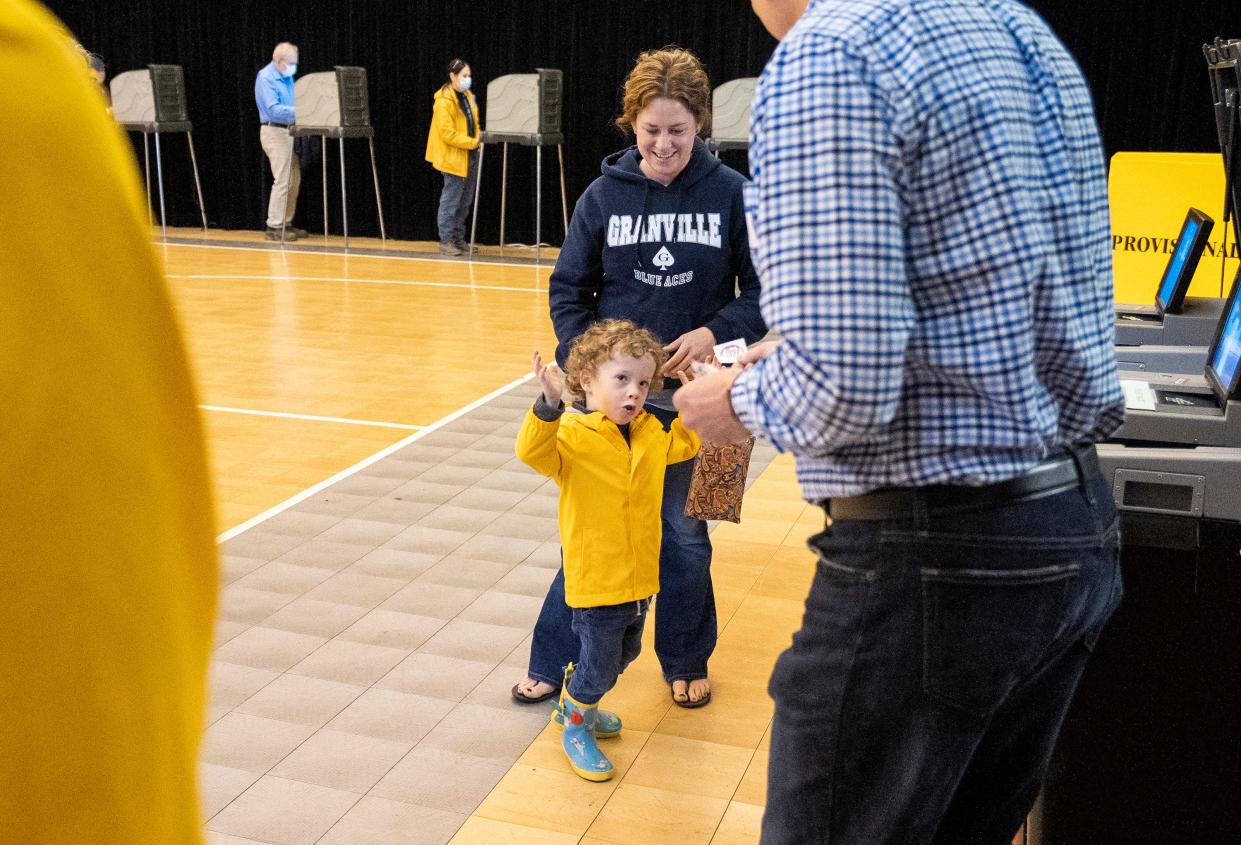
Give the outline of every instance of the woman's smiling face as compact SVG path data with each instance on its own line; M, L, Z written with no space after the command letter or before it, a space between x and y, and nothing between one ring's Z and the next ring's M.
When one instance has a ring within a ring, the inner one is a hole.
M679 100L663 97L657 97L638 113L634 126L637 146L642 158L640 166L646 176L666 186L674 180L689 162L700 126L689 109Z

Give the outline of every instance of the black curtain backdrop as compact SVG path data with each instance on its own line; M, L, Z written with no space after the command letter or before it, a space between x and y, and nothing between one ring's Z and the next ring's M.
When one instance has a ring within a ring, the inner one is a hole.
M449 59L459 55L472 65L475 92L486 118L487 80L540 67L561 68L565 75L565 166L570 210L581 191L598 173L602 156L631 142L611 122L618 112L620 85L638 52L671 43L690 48L702 58L714 84L759 73L775 45L743 0L455 2L344 0L279 4L215 0L96 2L52 0L49 4L87 48L105 57L109 75L155 63L182 64L210 226L228 229L262 229L271 174L259 144L252 83L277 42L290 39L300 48L299 75L351 64L367 68L381 188L388 234L401 239L435 240L435 211L442 178L423 159L433 96ZM1217 36L1241 38L1241 4L1234 0L1166 0L1099 3L1088 0L1035 0L1029 4L1043 14L1078 59L1092 88L1108 155L1120 150L1212 151L1217 148L1201 44ZM510 146L507 240L530 243L534 236L534 149ZM163 135L168 220L172 225L199 226L185 140ZM351 235L378 235L366 142L345 141ZM479 219L479 242L499 241L500 148L491 146L486 153ZM562 235L555 148L544 149L543 240L558 244ZM313 232L323 230L321 172L317 164L305 169L297 223ZM328 142L330 229L340 233L338 149ZM726 163L745 171L744 153L725 153ZM141 136L133 138L141 167Z

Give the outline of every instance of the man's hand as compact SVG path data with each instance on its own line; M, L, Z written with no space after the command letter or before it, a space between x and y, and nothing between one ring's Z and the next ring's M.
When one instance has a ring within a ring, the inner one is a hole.
M533 357L533 365L534 373L541 383L545 402L553 408L559 407L562 400L565 382L563 373L554 362L548 364L544 366L539 352L535 351Z
M716 340L711 330L704 326L681 335L663 348L670 356L663 369L664 376L672 376L682 370L687 369L691 361L710 361L713 357Z
M678 411L685 426L698 432L703 440L719 444L733 443L742 440L750 433L741 423L732 408L730 394L731 386L742 370L733 367L695 378L692 382L681 376L687 382L673 394L673 402Z
M784 340L779 340L765 341L748 347L747 351L740 355L736 364L742 368L750 366L774 352Z

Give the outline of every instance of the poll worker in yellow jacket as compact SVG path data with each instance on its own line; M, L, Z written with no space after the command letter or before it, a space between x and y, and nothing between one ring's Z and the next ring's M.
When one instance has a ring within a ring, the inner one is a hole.
M516 441L517 457L559 485L559 526L563 557L566 602L572 609L572 627L580 642L579 662L567 666L559 704L551 718L564 729L563 744L572 769L588 781L610 780L613 767L594 740L619 734L620 718L599 708L599 702L640 651L642 630L651 599L658 590L662 495L666 465L691 459L699 451L700 439L675 419L668 430L643 407L649 390L660 386L666 354L653 334L626 320L606 320L589 327L572 345L563 377L554 363L545 366L536 352L533 367L544 389L525 419ZM563 413L562 396L566 381L572 396L584 401L583 413Z
M217 584L216 546L202 430L184 347L151 234L131 150L67 32L40 6L28 0L0 0L0 187L0 430L4 441L0 453L0 843L166 845L202 842L195 763L205 720L205 685Z
M481 125L477 103L471 91L473 69L463 60L455 57L447 66L448 81L434 94L432 123L429 132L425 157L443 176L444 181L440 199L437 220L440 254L456 256L464 254L470 249L465 240L465 221L472 205L478 174Z

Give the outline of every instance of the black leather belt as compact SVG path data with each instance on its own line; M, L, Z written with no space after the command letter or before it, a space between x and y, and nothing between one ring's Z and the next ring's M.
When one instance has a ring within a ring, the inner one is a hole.
M271 122L261 122L261 126L269 126L281 128L289 128L293 124L287 124Z
M1052 495L1072 489L1099 476L1099 467L1095 448L1091 446L1084 449L1067 450L1042 462L1024 475L986 486L937 485L915 488L886 488L855 496L834 498L820 504L832 519L882 520L912 516L919 502L924 503L928 514L970 510Z

